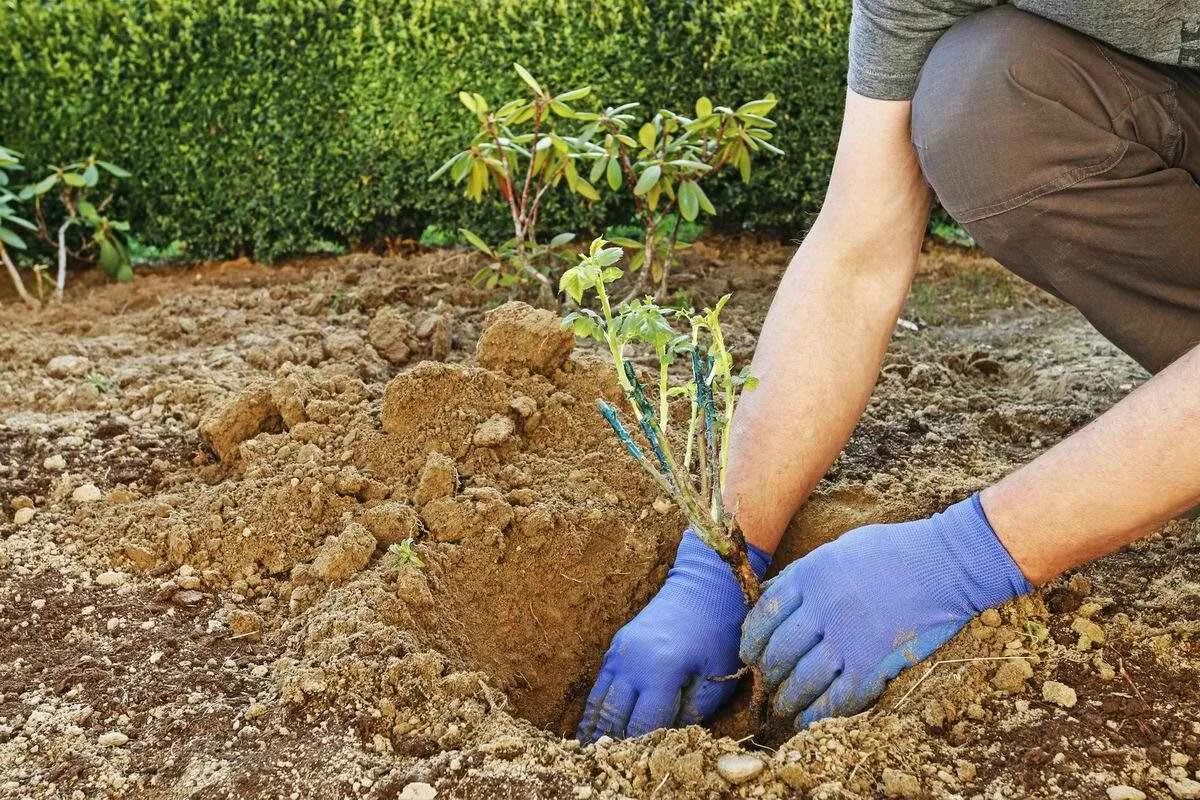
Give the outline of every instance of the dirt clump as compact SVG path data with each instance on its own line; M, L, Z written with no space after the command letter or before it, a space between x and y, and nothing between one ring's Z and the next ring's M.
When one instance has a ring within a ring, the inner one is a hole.
M476 360L481 366L502 371L517 369L549 374L560 367L574 347L574 336L570 330L564 329L558 316L549 310L535 308L513 300L493 310L488 315L487 326L479 340L476 352Z
M238 392L208 412L201 421L199 427L201 439L223 461L232 461L237 457L239 444L264 432L277 431L282 423L279 411L273 399L271 390L263 385Z

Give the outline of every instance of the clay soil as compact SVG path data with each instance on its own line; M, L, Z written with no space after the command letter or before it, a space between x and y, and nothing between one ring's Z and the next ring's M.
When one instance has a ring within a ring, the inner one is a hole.
M741 699L717 723L582 748L569 737L609 638L661 584L684 522L618 449L592 404L616 389L603 360L562 335L553 316L470 287L474 258L457 252L413 252L383 257L365 253L268 267L242 261L149 271L128 287L77 277L65 304L32 314L7 300L0 310L0 798L475 798L1098 797L1124 784L1155 798L1189 797L1200 763L1200 536L1186 520L973 623L930 662L901 675L873 711L795 734L784 726L752 731ZM980 254L929 246L867 414L807 507L794 519L776 567L859 524L925 515L987 484L1095 417L1147 376L1069 309L1019 282ZM734 291L728 322L734 355L747 359L791 244L715 239L690 250L677 285L697 305ZM763 768L738 784L716 765L725 753L753 754Z

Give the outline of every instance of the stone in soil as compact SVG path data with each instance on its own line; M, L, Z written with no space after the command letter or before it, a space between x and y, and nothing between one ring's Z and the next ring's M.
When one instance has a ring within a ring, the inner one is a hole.
M435 788L429 784L424 782L414 782L406 785L400 793L399 800L434 800L438 794Z
M1187 778L1180 779L1168 779L1167 784L1172 796L1178 800L1200 800L1200 781Z
M428 455L419 475L417 487L413 496L413 502L419 507L434 499L454 496L456 490L458 479L455 463L450 457L438 452L433 452Z
M1134 787L1127 785L1116 785L1106 788L1106 794L1109 800L1146 800L1146 794L1142 791Z
M903 798L908 799L921 797L921 788L919 780L914 774L891 768L885 768L882 775L882 784L884 795L890 798Z
M98 738L98 743L103 746L110 747L119 747L124 745L129 741L129 737L125 734L119 731L109 731L101 734Z
M36 512L34 508L24 507L16 510L13 516L13 523L16 525L23 525L32 520Z
M101 491L94 483L86 483L72 490L72 500L78 503L87 503L94 502L100 499L102 495Z
M81 377L87 373L91 366L90 360L82 356L67 354L54 357L46 365L47 374L51 377L58 378Z
M735 785L747 782L758 776L764 770L764 763L758 758L752 755L744 753L724 754L717 761L717 771L725 780Z

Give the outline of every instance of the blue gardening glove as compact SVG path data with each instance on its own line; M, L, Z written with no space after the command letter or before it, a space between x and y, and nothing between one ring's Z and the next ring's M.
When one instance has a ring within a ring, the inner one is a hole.
M613 737L638 736L658 728L697 723L711 716L735 689L736 681L714 682L708 678L732 674L742 666L738 656L741 627L748 609L739 586L729 566L689 528L682 537L674 563L661 589L637 616L617 632L603 660L599 676L589 696L576 736L586 744L606 734ZM750 562L760 578L769 566L770 555L750 546Z
M991 528L977 494L928 519L898 524L875 524L855 529L805 555L776 576L746 619L740 653L745 663L759 662L769 689L775 691L773 706L778 716L793 718L797 730L827 716L856 714L872 703L900 671L928 657L980 612L1033 590Z

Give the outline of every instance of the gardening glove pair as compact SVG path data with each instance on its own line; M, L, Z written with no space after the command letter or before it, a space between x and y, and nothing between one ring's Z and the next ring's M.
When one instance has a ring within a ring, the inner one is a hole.
M875 524L855 529L803 556L775 577L746 619L740 653L746 664L758 662L773 698L773 712L793 720L798 730L823 717L854 714L868 707L900 671L926 658L981 611L1033 590L994 532L976 494L925 520L896 524Z
M576 736L587 744L606 734L615 738L638 736L658 728L697 723L710 717L736 688L736 681L714 681L710 678L731 675L742 666L738 656L742 624L749 609L730 567L689 528L680 542L675 561L660 591L635 618L617 632L602 662L600 674L588 698ZM770 555L750 545L749 558L755 573L761 578L770 563Z

